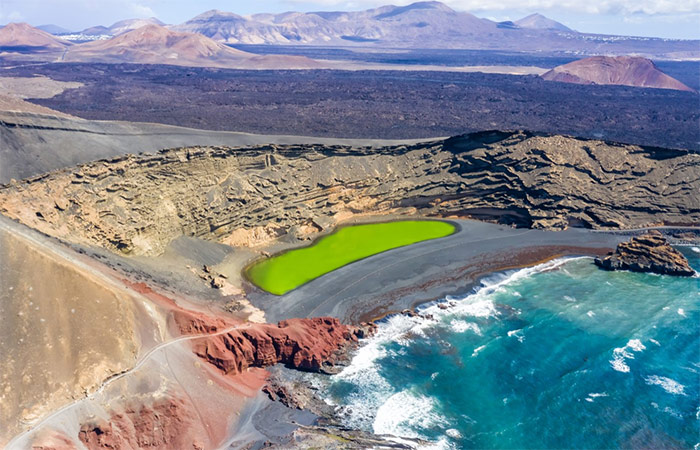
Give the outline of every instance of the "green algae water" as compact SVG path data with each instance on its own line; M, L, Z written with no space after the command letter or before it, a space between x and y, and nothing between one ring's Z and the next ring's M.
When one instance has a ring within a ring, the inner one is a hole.
M344 227L333 233L320 239L311 246L286 252L268 259L262 260L249 267L246 271L248 278L259 287L273 294L281 295L324 274L353 262L388 250L418 242L447 236L455 232L456 228L452 223L437 221L418 221L414 220L355 225Z
M560 259L536 267L492 276L476 291L462 297L445 299L453 305L446 311L430 304L421 311L427 318L398 315L385 319L376 336L366 339L348 368L331 378L327 399L349 425L382 434L427 439L436 448L525 449L700 448L700 278L685 278L625 272L606 272L595 267L591 258ZM681 247L696 271L700 268L700 248Z

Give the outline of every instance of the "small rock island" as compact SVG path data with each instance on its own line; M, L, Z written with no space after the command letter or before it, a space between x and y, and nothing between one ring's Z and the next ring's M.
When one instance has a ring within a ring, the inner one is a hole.
M628 241L619 244L614 252L610 252L607 256L595 259L595 265L607 270L628 270L638 272L647 272L667 275L682 276L692 276L696 273L690 266L684 255L672 247L658 230L653 230L646 234L632 238Z

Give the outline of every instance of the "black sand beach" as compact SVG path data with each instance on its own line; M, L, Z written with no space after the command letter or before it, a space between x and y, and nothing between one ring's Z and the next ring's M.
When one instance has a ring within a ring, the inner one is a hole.
M595 233L582 229L570 229L558 232L515 228L470 220L453 220L460 228L454 235L443 238L419 243L385 252L345 266L308 283L282 296L277 296L261 291L248 283L248 297L255 306L264 310L268 321L272 322L294 317L335 316L348 323L357 323L374 319L450 295L467 293L483 277L494 272L531 265L559 256L572 255L596 255L605 253L624 240L624 236L602 233Z

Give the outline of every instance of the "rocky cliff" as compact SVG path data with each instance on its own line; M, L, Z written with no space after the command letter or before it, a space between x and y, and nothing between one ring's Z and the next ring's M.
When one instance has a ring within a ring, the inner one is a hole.
M606 270L628 270L638 272L650 272L660 274L682 276L692 276L696 273L690 266L683 254L671 247L660 232L654 230L646 234L629 240L618 245L615 251L604 257L595 259L595 264Z
M521 132L483 132L429 143L379 148L309 145L263 146L241 149L219 147L170 149L155 155L132 155L91 163L6 185L0 191L0 212L52 236L132 254L159 254L177 236L188 235L241 244L243 236L264 234L272 239L286 233L305 238L359 214L400 214L475 217L536 228L559 229L574 225L593 228L630 228L656 224L700 224L700 155L687 152Z
M353 328L343 325L336 318L325 317L309 319L290 319L276 324L256 324L246 328L242 327L227 333L199 340L194 345L194 350L197 355L226 374L235 374L242 373L250 367L265 367L280 363L296 369L317 372L332 365L338 352L342 350L348 343L356 342L360 332Z

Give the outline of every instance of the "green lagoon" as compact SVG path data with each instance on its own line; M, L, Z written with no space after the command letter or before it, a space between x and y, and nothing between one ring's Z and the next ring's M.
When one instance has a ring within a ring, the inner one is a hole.
M282 295L320 276L353 262L388 250L427 240L448 236L456 232L456 226L448 222L421 220L410 220L381 223L363 224L344 227L329 235L323 237L310 246L289 251L254 263L246 271L247 278L262 289L273 294Z

